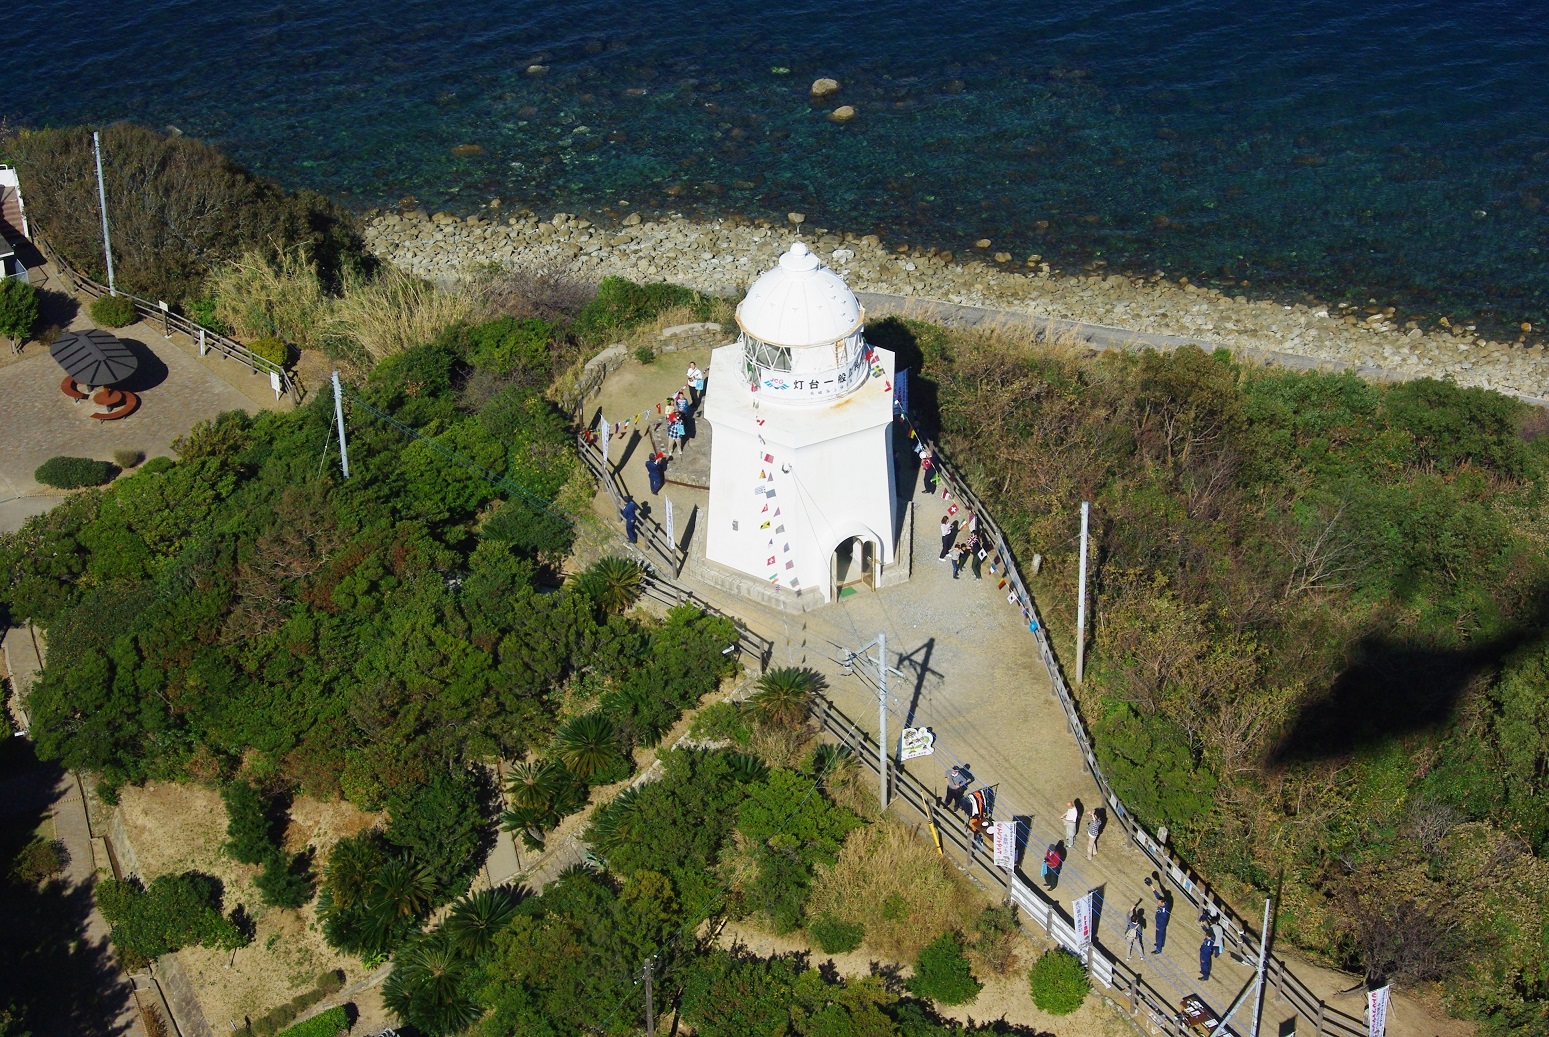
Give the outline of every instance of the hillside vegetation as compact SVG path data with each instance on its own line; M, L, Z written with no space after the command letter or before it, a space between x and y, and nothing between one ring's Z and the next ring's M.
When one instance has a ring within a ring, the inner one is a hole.
M1167 825L1179 852L1245 907L1264 891L1279 894L1281 936L1375 980L1444 981L1451 1008L1502 1034L1549 1028L1549 797L1549 561L1546 504L1549 416L1492 392L1427 380L1377 387L1345 374L1258 372L1190 346L1170 355L1110 353L1091 359L1004 339L887 321L872 338L920 356L925 381L916 394L937 404L941 441L1011 537L1024 563L1040 552L1045 564L1033 588L1067 658L1072 657L1079 502L1093 501L1095 622L1081 706L1115 790L1151 829Z

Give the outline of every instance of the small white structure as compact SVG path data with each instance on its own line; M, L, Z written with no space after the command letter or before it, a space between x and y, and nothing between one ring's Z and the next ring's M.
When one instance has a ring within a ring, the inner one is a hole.
M864 311L843 281L799 241L750 290L738 309L739 340L712 352L704 415L713 428L706 548L708 560L777 587L784 594L819 594L827 602L841 585L864 582L882 586L884 569L895 564L897 515L892 448L894 356L869 346L864 337Z

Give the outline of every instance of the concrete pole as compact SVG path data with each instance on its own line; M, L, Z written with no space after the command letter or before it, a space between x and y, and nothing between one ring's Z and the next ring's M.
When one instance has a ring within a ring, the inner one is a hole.
M654 1011L653 982L653 962L649 960L645 963L643 976L646 1007L646 1037L655 1037L656 1032Z
M888 667L885 633L879 633L878 642L879 734L879 761L880 803L881 809L885 812L888 806L888 770L889 754L887 728L887 675Z
M1083 501L1081 505L1081 521L1079 567L1076 661L1076 682L1079 687L1083 683L1085 638L1089 513L1089 502Z
M1261 942L1255 989L1255 1002L1251 1028L1251 1037L1259 1037L1267 961L1267 951L1271 918L1271 900L1267 897L1265 906L1263 924L1261 930Z
M332 372L332 381L334 392L334 400L337 428L341 451L341 466L344 479L348 479L350 474L347 452L346 433L342 404L342 390L337 370Z
M94 130L93 137L102 229L106 259L108 283L111 295L117 295L107 216L105 192L100 146L100 134Z

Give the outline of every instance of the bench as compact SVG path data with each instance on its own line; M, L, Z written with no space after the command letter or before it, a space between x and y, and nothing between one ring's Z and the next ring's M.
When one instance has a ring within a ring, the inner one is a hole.
M140 401L137 395L124 389L122 393L123 400L122 405L110 411L92 413L91 418L101 421L117 420L126 417L134 412L138 408Z
M63 380L61 384L61 391L78 403L87 398L87 394L80 391L76 386L73 378L67 375Z

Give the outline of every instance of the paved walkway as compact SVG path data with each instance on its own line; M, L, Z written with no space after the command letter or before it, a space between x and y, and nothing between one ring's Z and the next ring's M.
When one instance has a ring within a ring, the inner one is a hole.
M909 582L877 591L865 589L803 614L786 613L691 579L692 565L682 581L712 605L739 618L776 643L774 665L809 666L826 676L835 705L874 736L879 732L878 697L868 678L847 675L837 661L844 649L856 650L885 632L892 666L903 672L889 680L889 737L894 745L902 726L929 726L937 736L937 753L905 765L926 786L942 791L945 769L958 761L967 764L980 785L994 786L996 818L1019 818L1027 835L1022 871L1035 882L1045 847L1064 838L1061 816L1071 800L1083 806L1078 834L1052 895L1068 914L1073 901L1093 889L1100 895L1096 941L1122 958L1125 915L1138 899L1147 910L1147 959L1141 969L1146 980L1174 1004L1194 991L1222 1012L1251 978L1252 971L1224 957L1216 958L1211 979L1198 982L1200 928L1183 894L1174 888L1175 908L1162 955L1151 954L1154 931L1153 899L1143 881L1154 869L1116 823L1100 839L1096 859L1086 860L1088 811L1103 801L1081 758L1026 622L986 566L978 582L967 569L954 581L949 564L938 560L937 526L946 502L920 493L912 472L900 476L900 492L911 492L914 503L913 572ZM681 536L690 508L698 508L690 556L702 558L707 491L668 484L660 497L648 493L641 451L623 464L619 477L637 500L650 500L660 517L663 496L672 498ZM605 383L598 401L606 413L633 413L677 374L628 364ZM1295 1012L1271 999L1265 1009L1265 1028L1272 1033ZM619 526L606 493L595 502L599 515Z
M126 385L142 397L140 409L122 420L98 421L89 416L96 408L88 402L74 403L59 390L63 372L49 354L47 343L32 342L20 358L0 366L0 522L0 532L11 531L56 504L63 495L38 484L32 474L47 458L63 455L111 460L115 449L138 450L148 458L172 453L171 443L197 423L231 410L255 411L290 407L286 400L276 404L267 379L213 353L200 359L196 345L181 335L165 338L159 326L143 322L114 331L140 357L140 369ZM45 275L42 286L60 313L59 323L71 330L93 327L83 301L64 297L65 284L46 267L32 272Z

